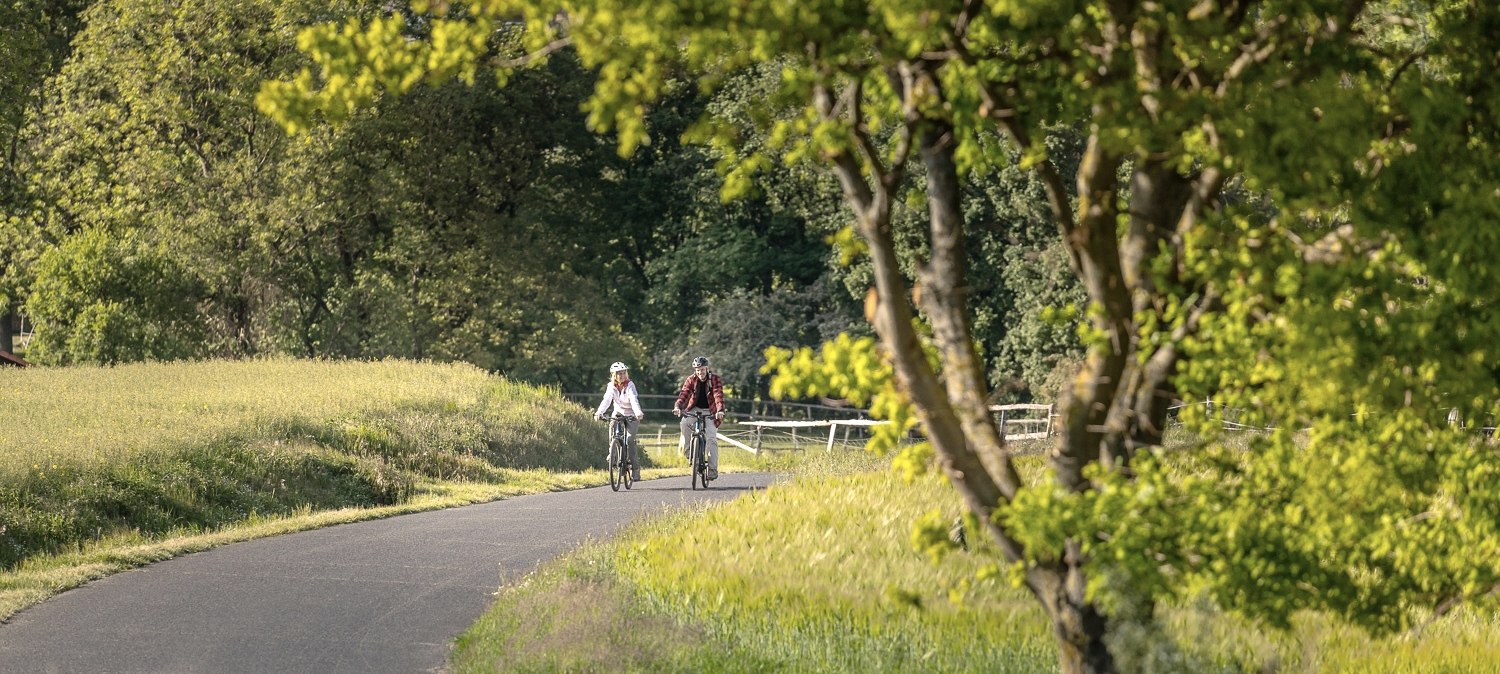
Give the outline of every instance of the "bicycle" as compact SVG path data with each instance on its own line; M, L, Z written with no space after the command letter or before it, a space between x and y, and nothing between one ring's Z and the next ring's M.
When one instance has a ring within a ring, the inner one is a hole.
M690 472L692 487L695 490L708 488L708 459L706 449L706 437L707 419L712 415L702 411L693 411L694 421L690 443L691 447Z
M626 416L616 415L606 420L610 423L610 434L609 451L607 457L611 491L618 491L622 485L628 490L632 488L633 480L634 465L629 456L625 428Z

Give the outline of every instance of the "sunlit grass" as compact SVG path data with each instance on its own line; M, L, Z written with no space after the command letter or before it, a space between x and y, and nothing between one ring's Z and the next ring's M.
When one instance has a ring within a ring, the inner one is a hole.
M21 469L50 470L50 466L113 462L150 449L193 442L207 437L302 421L320 423L382 409L419 405L474 409L490 396L491 377L474 367L394 361L375 362L268 360L251 362L143 363L109 367L29 368L0 373L13 413L0 429L0 442L9 450L0 456L0 476ZM506 393L520 395L519 387Z
M266 360L13 370L0 373L0 384L9 390L8 422L0 432L0 620L21 605L99 575L224 540L238 540L256 531L307 528L325 523L605 482L602 466L604 430L587 422L587 411L562 399L557 391L518 384L468 366L395 361L353 362ZM656 467L648 477L675 472Z
M639 523L615 540L591 545L502 590L494 607L461 638L453 659L456 671L585 671L1056 672L1059 665L1047 620L1030 594L1010 586L1002 574L979 581L979 571L996 559L982 540L974 551L950 553L936 563L913 550L909 538L914 520L933 510L946 520L961 511L952 489L935 476L907 485L884 470L869 470L876 461L856 453L805 452L782 456L780 468L803 474L795 480L724 504ZM1494 616L1463 609L1430 625L1421 634L1374 637L1322 614L1301 613L1289 632L1271 630L1203 604L1159 609L1160 624L1132 643L1121 641L1140 671L1166 672L1407 673L1475 673L1500 671L1500 624ZM1020 470L1035 479L1041 471L1040 456L1023 458Z
M747 495L728 504L641 523L614 542L590 548L506 591L487 617L462 638L454 661L461 671L569 671L607 669L674 671L1052 671L1056 659L1041 614L1028 597L997 580L975 581L976 572L990 561L978 555L951 555L935 565L910 550L910 521L933 508L958 513L953 493L934 479L907 487L884 472L838 475L868 465L872 460L856 453L808 453L799 458L809 473L790 484ZM670 645L657 650L634 648L610 652L607 659L648 650L634 660L585 660L533 612L520 624L512 616L526 606L549 603L554 593L613 612L603 618L650 626L658 635L632 637Z

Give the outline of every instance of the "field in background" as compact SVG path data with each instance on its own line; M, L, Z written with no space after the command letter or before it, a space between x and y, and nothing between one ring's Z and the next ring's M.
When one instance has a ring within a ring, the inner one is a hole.
M275 531L540 491L602 483L603 428L589 422L586 411L563 400L556 391L517 384L469 366L394 361L366 362L267 360L8 370L0 375L10 402L0 439L0 620L27 602L115 570L249 534L224 532L233 528ZM304 524L268 524L288 517Z
M936 563L913 550L909 538L913 521L932 512L946 521L960 512L954 492L935 477L907 485L860 454L809 452L780 457L782 468L805 473L795 481L718 506L642 522L612 541L593 544L503 589L492 609L460 638L453 662L458 672L667 671L744 672L779 671L878 672L1055 672L1058 668L1050 630L1034 600L986 567L996 558L981 551L953 553ZM1154 639L1144 630L1124 630L1117 646L1130 672L1301 672L1489 673L1500 660L1500 620L1463 609L1428 626L1419 640L1406 634L1377 639L1318 614L1299 615L1290 633L1268 631L1201 605L1161 610L1166 639ZM1034 475L1041 460L1024 458L1022 469Z

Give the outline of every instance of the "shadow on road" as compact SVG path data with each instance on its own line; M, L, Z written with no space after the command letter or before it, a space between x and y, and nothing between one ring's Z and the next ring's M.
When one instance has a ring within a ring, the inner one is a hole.
M636 485L628 491L638 492L653 491L651 492L670 491L695 491L688 485L675 486L669 485L654 485L648 486ZM763 489L763 487L750 486L710 486L707 491L710 492L740 492L757 491ZM626 492L623 488L620 492Z

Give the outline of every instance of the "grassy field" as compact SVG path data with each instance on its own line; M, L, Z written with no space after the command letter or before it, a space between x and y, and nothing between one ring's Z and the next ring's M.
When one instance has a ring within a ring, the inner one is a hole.
M346 362L269 360L13 370L0 373L10 403L0 442L0 620L32 602L113 571L229 541L352 520L606 482L600 459L604 429L554 391L520 385L467 366L404 362ZM654 476L675 471L655 467Z
M937 564L913 551L908 538L912 521L932 510L947 518L960 512L952 491L935 479L908 485L852 455L811 452L779 460L805 474L790 483L718 506L641 523L616 540L592 544L502 590L493 608L460 638L453 662L459 672L650 671L1057 672L1056 655L1046 621L1030 596L997 578L977 579L991 557L980 551L948 555ZM1165 638L1132 629L1116 645L1132 672L1301 672L1478 673L1500 671L1500 620L1463 610L1428 627L1419 639L1406 635L1376 639L1317 614L1299 616L1291 633L1268 632L1203 605L1162 610Z

